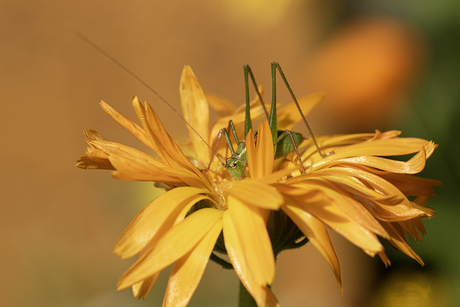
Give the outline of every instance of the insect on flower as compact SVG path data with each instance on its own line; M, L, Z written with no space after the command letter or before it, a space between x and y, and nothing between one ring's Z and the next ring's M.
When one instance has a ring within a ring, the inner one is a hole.
M272 101L270 113L269 115L262 98L258 90L258 87L251 69L249 65L244 65L244 70L246 97L245 121L244 134L246 136L252 128L252 122L250 112L249 84L248 75L250 77L267 118L269 120L269 124L272 135L275 155L274 156L275 159L287 156L290 153L295 152L302 169L302 173L306 173L298 149L298 145L304 140L303 136L299 133L288 130L277 130L276 85L276 70L278 70L307 128L316 148L322 157L324 157L332 153L323 154L302 111L298 102L279 64L275 62L271 63L272 85ZM219 131L215 147L213 151L213 158L216 150L223 133L231 153L231 157L226 160L225 166L229 171L232 177L237 180L241 179L245 176L245 172L247 165L246 144L245 140L239 141L235 127L231 119L228 124L231 129L237 145L236 152L234 149L227 130L224 128ZM209 169L212 162L212 158L207 168Z
M133 96L132 103L142 127L120 114L105 102L101 102L102 109L159 156L153 156L131 147L107 140L94 130L86 130L86 139L89 147L77 161L77 167L85 169L110 169L113 177L119 180L160 182L167 188L166 192L153 200L135 217L116 242L114 252L125 259L138 254L138 259L123 275L117 284L119 291L131 287L135 297L146 297L163 269L174 263L164 300L164 306L186 306L197 287L209 259L227 268L234 268L240 281L241 297L249 297L258 306L280 306L270 287L275 278L275 258L281 251L297 248L309 242L322 254L332 269L342 292L341 267L327 231L333 230L371 256L379 255L385 265L391 264L378 236L423 265L423 261L407 243L405 231L418 241L425 232L421 219L434 217L434 210L424 207L440 181L412 176L421 171L437 146L434 142L416 138L401 138L398 131L315 137L306 140L298 133L288 130L302 119L311 133L303 114L294 110L312 108L321 97L297 101L279 65L272 62L272 99L270 115L266 110L250 67L244 66L246 93L245 111L220 118L210 131L209 126L208 101L192 70L186 65L183 70L180 89L184 120L188 126L194 157L187 157L166 131L152 107ZM278 70L294 102L276 109L276 70ZM94 44L81 37L154 92L147 84ZM249 77L256 89L258 97L254 103L249 103ZM264 115L269 119L259 123L258 133L253 133L251 121ZM398 161L391 157L413 155L408 161ZM223 134L228 144L216 144ZM236 144L230 140L230 130ZM288 127L279 132L278 126ZM174 108L157 94L167 104L176 112ZM229 148L232 154L227 160ZM250 113L257 109L256 116Z

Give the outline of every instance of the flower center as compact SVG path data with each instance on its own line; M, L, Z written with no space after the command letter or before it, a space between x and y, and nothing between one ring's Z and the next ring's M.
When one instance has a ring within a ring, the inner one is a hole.
M224 192L229 189L230 189L234 186L233 185L232 181L226 179L219 176L218 176L213 179L213 185L216 192L218 196L221 201L222 209L225 210L227 206L226 203L226 199L224 195Z

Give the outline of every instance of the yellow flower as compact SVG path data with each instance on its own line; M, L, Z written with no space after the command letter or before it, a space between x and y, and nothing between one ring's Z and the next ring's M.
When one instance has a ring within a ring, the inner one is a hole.
M87 141L90 146L76 166L87 169L113 169L112 176L120 180L161 182L168 190L148 204L135 218L118 239L114 251L124 259L138 254L138 260L127 270L118 283L118 289L132 288L135 297L146 297L163 269L174 263L164 300L164 306L186 306L196 289L209 259L225 265L225 261L217 254L226 253L241 282L259 306L280 306L269 287L274 281L276 255L283 250L301 246L309 240L324 256L332 268L341 288L341 276L339 263L326 228L326 224L372 256L378 253L386 264L390 264L376 235L386 239L397 248L421 263L420 259L405 241L404 229L417 239L421 239L416 227L424 234L421 218L433 217L433 210L423 207L439 182L410 176L424 168L426 160L436 147L432 142L411 138L397 138L398 132L321 137L317 138L322 150L331 153L324 159L308 141L300 148L305 174L292 154L279 161L274 161L274 151L271 132L267 120L259 124L257 145L251 130L246 138L247 162L246 178L234 181L217 158L208 171L203 171L213 155L207 144L214 145L217 132L232 119L240 135L243 129L244 114L230 103L214 97L206 97L191 69L186 66L183 72L180 89L184 116L188 123L193 157L187 157L168 134L150 105L141 103L133 97L133 105L142 127L122 116L105 102L101 103L102 108L118 122L158 155L154 157L133 148L106 140L92 129L86 132ZM293 103L279 108L279 124L284 130L290 127L301 118L292 111ZM222 118L209 130L208 101L219 110ZM302 106L307 112L321 99L322 95L311 95L300 101ZM257 98L252 104L251 113L255 119L265 116ZM416 153L407 163L384 158L388 156L406 155ZM217 157L225 157L226 145L217 149Z

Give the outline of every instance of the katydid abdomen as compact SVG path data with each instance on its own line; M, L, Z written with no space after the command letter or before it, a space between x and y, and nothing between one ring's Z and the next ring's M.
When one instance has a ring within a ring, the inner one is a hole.
M285 131L281 130L277 130L277 135L278 139L281 138L279 142L276 145L276 150L274 155L274 159L276 159L287 156L290 152L291 153L295 152L295 148L292 141L291 141L290 137L283 137L288 133ZM293 138L294 142L297 147L303 142L304 138L301 133L294 132L292 131L290 132Z

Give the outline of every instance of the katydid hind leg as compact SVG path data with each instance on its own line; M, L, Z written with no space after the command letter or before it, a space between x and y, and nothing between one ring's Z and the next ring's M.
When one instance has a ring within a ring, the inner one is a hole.
M235 126L232 120L229 120L228 124L227 129L224 133L228 147L227 145L226 155L225 158L229 157L228 156L228 149L230 149L231 153L231 155L235 154L235 152L229 136L228 131L232 131L232 133L236 143L237 149L240 143L236 130Z
M245 112L245 123L244 136L246 137L248 132L252 127L252 121L250 115L250 106L249 83L249 77L255 89L257 95L262 105L264 111L267 117L268 120L269 117L268 112L265 105L263 101L263 99L259 91L257 83L253 74L252 70L248 64L246 64L242 67L244 68L245 88L246 107Z
M295 103L304 123L305 124L310 135L318 152L322 158L323 158L329 155L331 153L324 154L321 150L313 134L312 130L305 117L295 96L285 76L279 63L273 62L272 65L272 72L273 74L273 70L277 68L279 73L285 84L285 85L289 92L292 98Z

